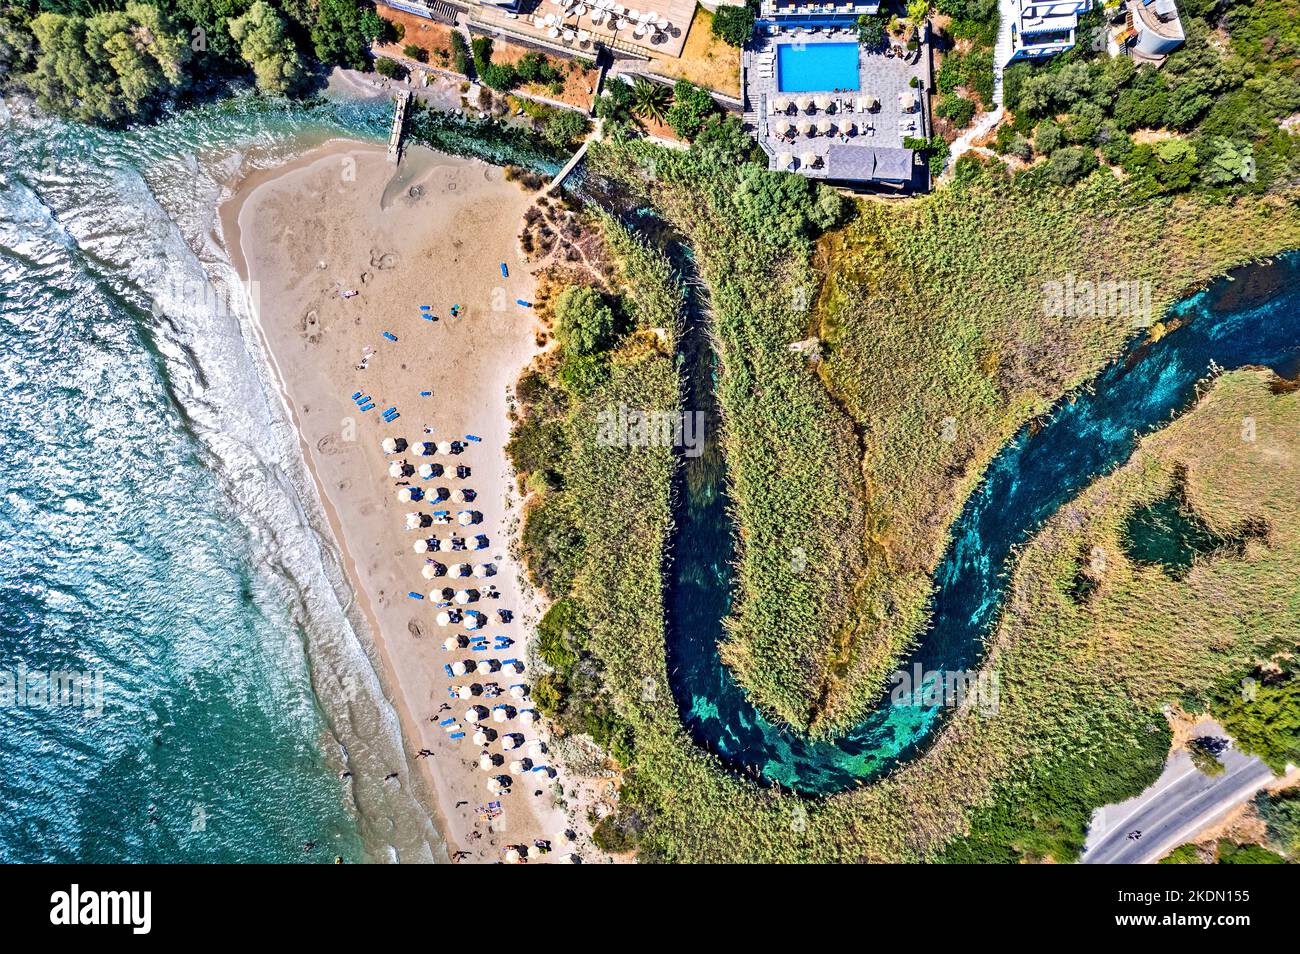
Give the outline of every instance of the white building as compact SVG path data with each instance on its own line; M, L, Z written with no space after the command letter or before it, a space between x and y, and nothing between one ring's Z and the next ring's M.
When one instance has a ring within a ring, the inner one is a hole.
M1010 23L1009 44L1003 45L999 52L1004 66L1019 60L1038 60L1067 50L1075 46L1079 15L1091 10L1092 0L1001 0L1000 13L1004 23Z
M1183 44L1185 35L1174 0L1128 0L1126 7L1126 24L1120 36L1121 42L1127 47L1133 59L1138 62L1161 63L1168 54Z
M879 0L842 0L839 3L807 0L761 0L759 15L760 19L781 22L809 19L817 20L831 18L838 20L850 20L862 15L876 15L880 8Z

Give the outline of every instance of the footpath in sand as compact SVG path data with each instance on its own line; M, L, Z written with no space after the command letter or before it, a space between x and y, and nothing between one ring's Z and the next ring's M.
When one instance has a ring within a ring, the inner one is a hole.
M422 772L453 859L498 862L512 845L551 841L554 853L530 858L550 862L574 850L561 840L569 824L558 800L557 780L540 771L515 774L507 793L489 793L488 779L507 775L520 754L501 744L510 732L545 742L545 729L518 716L532 705L507 695L512 685L531 682L533 673L504 670L451 679L443 668L460 660L527 660L525 639L538 608L509 547L522 513L504 448L509 436L508 397L516 377L537 352L538 323L532 312L515 301L531 297L534 282L517 251L516 235L530 198L495 166L412 147L398 172L379 146L334 141L287 165L249 176L222 210L223 231L233 262L252 286L259 321L357 597L374 633L380 672L401 719L408 760L393 783L405 784L409 771ZM446 637L469 634L464 626L438 626L430 591L440 586L478 590L480 601L464 607L484 614L487 651L444 650ZM486 535L487 547L476 552L427 554L443 563L493 564L497 573L487 579L424 579L426 557L411 548L417 538ZM511 705L509 722L481 721L497 738L485 746L473 743L476 727L464 714L473 706ZM444 465L443 479L393 478L388 469L394 460ZM407 513L450 509L453 524L416 532L405 529ZM506 693L496 698L450 699L450 686L495 683ZM419 456L416 444L421 441L465 441L460 455ZM474 490L473 503L432 502L437 487ZM399 503L396 492L406 483L429 494L421 503ZM385 455L380 441L391 436L411 443L404 453ZM455 524L461 510L480 511L483 520L470 528ZM481 771L478 760L485 749L503 761L499 768ZM373 398L375 408L362 413L351 396L358 391ZM550 765L549 754L530 746L533 764ZM515 640L509 648L493 650L498 634ZM390 424L380 414L393 406L401 416ZM457 464L471 469L467 479L455 478ZM500 623L498 609L512 612L512 622ZM501 804L495 818L485 812L493 801Z

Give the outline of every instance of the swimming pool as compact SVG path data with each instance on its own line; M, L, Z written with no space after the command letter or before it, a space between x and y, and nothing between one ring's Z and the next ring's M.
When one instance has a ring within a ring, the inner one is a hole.
M781 92L796 93L859 89L858 43L781 44L777 45L778 88Z

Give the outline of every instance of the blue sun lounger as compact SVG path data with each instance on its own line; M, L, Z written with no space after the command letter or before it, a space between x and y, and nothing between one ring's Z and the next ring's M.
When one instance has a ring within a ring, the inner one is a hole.
M353 394L351 399L356 403L362 396L362 392L358 391Z
M517 299L517 304L523 307L528 308L533 308L532 303L523 299Z
M460 732L456 732L449 735L449 739L461 739L465 737L465 733L462 731Z
M385 339L395 342L398 340L396 336L389 332L385 331L382 334Z
M359 410L363 412L369 411L375 407L374 403L370 402L359 406Z
M500 265L500 270L502 278L507 278L509 277L507 265L504 261Z
M454 674L450 665L451 664L444 664L444 668L447 676L454 679Z
M425 598L423 594L415 591L408 592L408 597L418 600L422 600Z
M467 434L465 436L465 440L475 442L481 442L482 439L478 436Z
M455 717L450 717L443 720L438 724L441 726L445 726L455 723Z
M420 394L421 397L432 397L432 391L426 391L421 391Z

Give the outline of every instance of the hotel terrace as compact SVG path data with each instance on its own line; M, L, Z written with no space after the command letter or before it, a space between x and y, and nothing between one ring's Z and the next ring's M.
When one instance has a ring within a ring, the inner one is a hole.
M925 188L926 168L903 140L929 136L927 94L929 63L923 31L914 50L899 43L874 52L859 47L856 13L839 12L843 4L784 4L798 7L800 12L760 20L755 35L742 57L742 82L746 120L768 158L770 168L853 185L869 185L899 190ZM834 5L834 14L823 10Z

